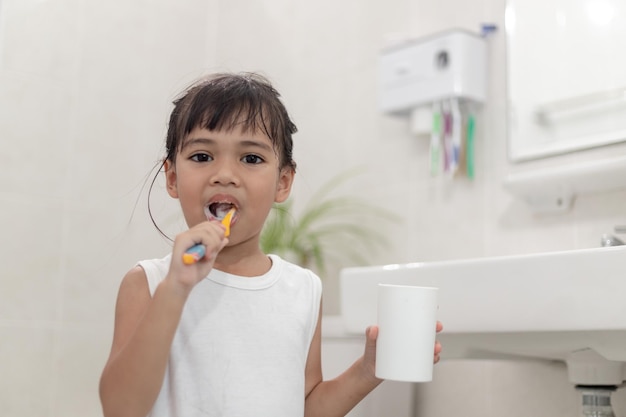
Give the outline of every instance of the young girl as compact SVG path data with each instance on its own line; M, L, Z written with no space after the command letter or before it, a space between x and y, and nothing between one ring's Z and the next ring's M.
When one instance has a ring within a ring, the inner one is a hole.
M323 382L321 368L321 281L312 272L261 251L258 239L273 203L287 200L294 178L296 164L292 159L292 134L297 131L277 93L266 79L254 74L217 74L190 87L174 104L167 135L164 168L168 194L179 201L189 230L176 236L171 254L164 258L142 261L123 278L118 295L112 349L100 381L100 394L105 416L170 417L250 417L343 416L382 381L374 376L377 327L368 328L364 355L336 379ZM206 254L196 264L183 263L183 253L197 243L206 247ZM228 237L219 217L231 208L235 209ZM438 343L434 348L434 360L438 362L440 347Z

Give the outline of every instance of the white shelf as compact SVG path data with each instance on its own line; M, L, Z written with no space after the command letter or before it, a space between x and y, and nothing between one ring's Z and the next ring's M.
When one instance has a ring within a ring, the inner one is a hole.
M530 171L511 174L505 179L503 185L507 191L526 202L536 213L559 212L569 210L576 196L580 194L587 194L626 188L626 156L617 157L558 166Z

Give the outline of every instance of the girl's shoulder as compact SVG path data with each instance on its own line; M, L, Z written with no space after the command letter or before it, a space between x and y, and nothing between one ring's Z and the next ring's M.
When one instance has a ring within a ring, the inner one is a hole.
M294 274L312 276L318 277L312 270L291 262L284 259L278 255L273 254L269 254L269 256L272 261L272 271L284 273L286 272Z
M143 260L138 262L136 267L141 269L144 273L144 281L147 282L150 294L152 296L160 282L165 278L169 270L171 259L171 253L162 258Z
M301 280L303 279L310 282L315 287L321 290L322 282L320 277L316 273L309 269L283 259L277 255L269 255L272 260L272 268L274 271L282 276L292 280Z

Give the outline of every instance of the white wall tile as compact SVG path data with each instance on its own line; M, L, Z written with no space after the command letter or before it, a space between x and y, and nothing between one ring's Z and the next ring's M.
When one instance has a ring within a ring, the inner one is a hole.
M0 194L1 207L0 226L4 237L0 254L0 262L3 266L0 295L0 320L14 320L23 321L26 326L29 321L40 321L53 322L59 319L59 302L58 298L62 277L62 255L64 216L62 203L48 201L40 198Z
M0 415L10 417L26 417L30 416L53 417L51 413L51 406L53 399L55 377L53 373L53 358L55 346L54 329L38 326L20 326L0 321L0 375Z
M533 415L546 417L580 415L580 398L573 385L569 383L564 364L559 362L524 360L515 361L463 360L445 360L435 366L433 382L426 384L418 384L417 389L418 408L416 415L440 416L442 417L462 414L488 417Z
M493 417L504 415L512 417L518 417L531 415L539 417L566 416L582 415L580 406L582 401L573 384L568 381L565 364L558 362L528 361L507 361L498 363L494 361L490 367L490 379L488 385L490 406L490 413Z
M98 391L99 379L109 354L112 333L109 327L90 326L90 328L77 328L67 327L59 331L60 345L54 360L56 382L54 400L51 416L78 417L102 415Z
M274 0L262 3L237 0L238 1L219 2L219 15L215 65L217 70L240 71L254 71L278 79L289 79L294 72L294 55L301 45L294 42L295 31L297 23L294 19L294 14L296 2L281 0Z
M416 259L432 261L455 259L461 259L485 256L484 237L485 224L489 221L485 218L483 203L484 187L463 179L451 181L445 177L426 185L418 185L409 191L413 197L413 207L417 213L412 230L418 230L422 232L410 234L409 246L413 251L413 255Z
M106 206L89 210L68 210L67 243L63 253L65 261L62 300L64 321L75 324L112 324L115 301L120 282L126 273L141 259L162 257L170 251L169 245L160 236L148 219L144 208L137 208L138 212L133 216L133 206L119 200L119 208Z
M617 190L612 192L602 193L598 195L582 195L577 198L576 205L576 213L577 235L576 242L578 248L596 247L600 246L600 236L603 234L611 234L621 239L626 242L626 236L618 234L614 230L615 226L626 224L626 191L622 190Z
M0 140L3 145L3 150L0 154L0 163L7 174L0 177L0 187L4 192L35 195L48 198L63 198L66 184L66 168L69 158L67 153L70 121L68 112L72 99L68 83L60 82L51 82L50 78L39 75L6 71L0 71Z
M488 387L490 375L489 362L485 361L443 361L435 365L433 373L433 382L424 384L416 384L416 415L420 415L432 417L446 417L459 415L470 416L496 417L490 413L489 399L492 394Z
M3 0L2 15L3 26L1 30L2 47L0 49L2 56L0 60L1 70L47 77L49 82L62 81L70 81L76 74L76 70L79 57L78 53L84 32L84 26L83 12L86 5L83 1L76 0L43 1L37 0Z
M623 416L626 412L626 390L620 389L612 394L611 402L616 416Z

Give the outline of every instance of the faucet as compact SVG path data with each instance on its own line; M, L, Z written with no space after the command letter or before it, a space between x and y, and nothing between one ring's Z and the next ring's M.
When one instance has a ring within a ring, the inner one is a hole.
M600 241L602 247L617 246L625 245L625 242L621 239L611 234L602 234L601 237L601 243ZM615 226L614 229L615 233L626 233L626 226Z

